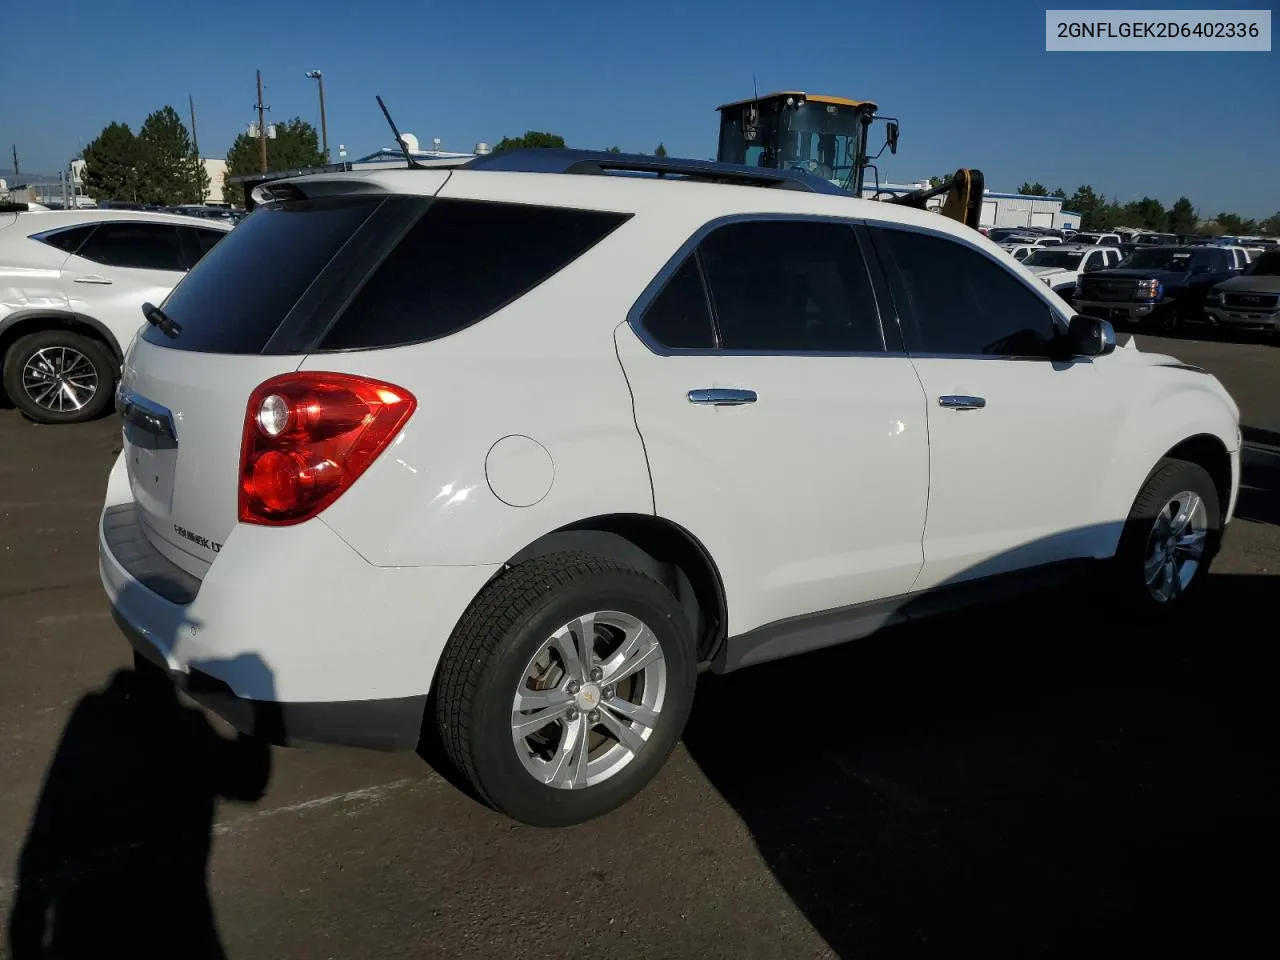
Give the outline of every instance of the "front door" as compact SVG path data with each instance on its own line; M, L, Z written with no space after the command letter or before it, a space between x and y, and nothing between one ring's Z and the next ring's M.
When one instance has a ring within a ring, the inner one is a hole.
M930 494L924 540L924 567L915 589L921 590L1105 552L1123 518L1109 517L1095 492L1110 463L1120 423L1117 383L1088 359L1064 362L1051 360L1046 345L1055 335L1052 299L1032 281L1024 281L996 258L950 235L883 226L870 230L888 268L906 344L925 391L930 442Z
M915 371L903 354L889 355L856 234L848 223L772 220L732 221L706 236L649 304L636 327L623 323L615 332L620 359L633 394L637 425L648 456L657 514L682 526L700 540L719 566L727 596L730 634L739 634L774 621L903 594L918 576L929 478L924 398Z

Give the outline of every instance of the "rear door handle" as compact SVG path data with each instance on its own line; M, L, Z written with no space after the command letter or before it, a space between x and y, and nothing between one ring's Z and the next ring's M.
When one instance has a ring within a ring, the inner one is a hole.
M74 278L73 282L77 283L101 285L109 285L113 282L109 279L96 275L91 275Z
M938 398L939 405L945 408L962 410L981 409L985 407L986 401L981 397L961 395L945 395Z
M697 404L724 405L738 405L757 402L757 395L755 391L743 389L711 388L689 390L688 395L689 402Z

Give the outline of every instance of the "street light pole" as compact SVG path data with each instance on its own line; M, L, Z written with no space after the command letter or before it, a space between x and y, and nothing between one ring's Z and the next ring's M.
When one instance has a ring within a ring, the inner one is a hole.
M305 76L318 81L320 114L323 152L326 164L329 160L329 149L327 143L327 129L324 96L323 75L320 70L306 71Z

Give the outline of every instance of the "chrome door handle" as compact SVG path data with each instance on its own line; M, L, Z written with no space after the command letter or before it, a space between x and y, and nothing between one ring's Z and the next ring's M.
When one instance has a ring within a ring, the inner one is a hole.
M738 405L757 402L757 395L755 391L742 389L706 388L690 390L687 395L690 402L697 404L726 405Z
M89 276L77 277L72 281L76 283L104 285L109 285L113 282L109 279L95 275Z
M985 407L986 401L982 397L959 395L945 395L938 398L939 405L945 408L962 410L981 409Z

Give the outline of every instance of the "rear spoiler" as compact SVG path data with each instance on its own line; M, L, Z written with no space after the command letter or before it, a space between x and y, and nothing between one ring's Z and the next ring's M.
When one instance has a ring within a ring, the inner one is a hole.
M245 212L250 212L257 206L267 201L271 196L270 184L277 181L313 175L392 169L405 169L405 162L398 160L384 162L362 163L357 166L350 162L346 162L262 173L247 174L229 178L229 182L242 185L245 193ZM428 159L417 161L417 168L431 169L436 168L453 168L463 166L472 158L442 158L437 160Z

